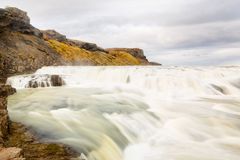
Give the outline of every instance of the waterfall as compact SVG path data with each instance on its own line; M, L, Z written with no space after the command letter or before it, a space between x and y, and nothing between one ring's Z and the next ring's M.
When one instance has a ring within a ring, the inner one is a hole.
M34 74L30 75L16 76L8 78L7 83L18 89L23 88L49 87L56 86L60 86L64 85L68 87L75 87L82 86L89 84L96 86L100 86L105 85L105 86L118 85L145 89L160 92L165 95L179 96L188 95L204 95L209 94L213 95L220 94L234 94L239 93L240 80L240 76L236 74L240 71L240 67L236 67L228 68L230 67L200 68L174 67L140 67L97 67L93 66L79 67L72 66L64 67L58 66L60 67L44 67L38 70ZM53 75L59 79L57 85L53 85L53 79L51 78Z
M22 123L34 129L45 142L59 142L69 145L89 160L144 160L148 159L155 160L224 160L228 159L235 160L240 160L240 120L240 71L240 67L202 67L197 68L183 67L142 67L138 66L128 67L58 67L45 67L30 75L10 77L7 82L18 89L18 93L9 98L9 113L12 120ZM52 84L51 75L58 83L57 87ZM30 83L36 83L39 88L32 89ZM43 81L47 85L40 85Z

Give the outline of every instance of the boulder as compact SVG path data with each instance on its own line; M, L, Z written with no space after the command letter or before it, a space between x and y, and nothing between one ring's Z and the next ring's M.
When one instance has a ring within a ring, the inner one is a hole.
M27 12L26 12L14 7L8 7L4 9L9 13L9 15L12 19L16 21L20 21L27 24L30 24L30 19L27 14Z
M56 40L62 42L66 41L67 40L66 36L59 33L54 30L43 30L41 31L43 35L43 38L46 40L50 40L51 39Z
M50 76L51 86L57 87L58 86L63 86L65 83L62 78L58 75L52 75Z
M27 15L27 13L17 8L13 7L8 7L4 9L0 9L0 32L6 31L7 30L20 32L22 33L34 35L40 37L42 36L42 33L37 29L30 24L30 19Z

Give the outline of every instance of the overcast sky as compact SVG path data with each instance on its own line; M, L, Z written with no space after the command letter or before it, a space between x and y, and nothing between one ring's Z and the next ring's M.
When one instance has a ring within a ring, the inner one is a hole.
M0 0L0 7L14 6L27 11L33 25L41 29L54 29L64 34L69 38L79 39L96 43L104 48L113 47L136 47L144 49L146 56L152 61L156 61L168 65L223 65L240 64L240 0Z

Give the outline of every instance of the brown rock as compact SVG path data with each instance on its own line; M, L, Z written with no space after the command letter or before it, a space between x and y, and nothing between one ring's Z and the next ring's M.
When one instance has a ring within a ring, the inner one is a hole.
M11 16L11 18L17 21L19 21L30 24L30 19L27 15L27 12L26 12L14 7L8 7L4 9L8 12L9 16Z
M66 43L73 46L77 46L77 47L85 49L91 51L95 52L96 51L105 52L105 53L109 52L107 51L93 43L86 42L77 40L72 40L68 39L68 41Z
M60 144L56 144L42 143L38 141L35 135L37 135L36 134L30 131L30 130L19 123L16 123L12 122L10 126L8 138L5 142L5 147L10 147L14 146L22 149L22 151L24 158L31 160L70 160L74 158L79 157L79 154L72 150L68 147L64 145Z
M41 37L42 35L42 33L37 29L30 24L30 19L27 15L27 13L17 8L13 7L9 7L5 9L0 9L0 32L2 32L10 29L12 31L17 31L22 33L29 34Z
M50 40L51 39L56 40L62 42L67 40L66 36L59 33L54 30L44 30L42 31L41 31L43 35L43 38L46 40Z
M10 147L12 148L0 148L0 160L24 160L26 159L22 157L22 149L14 147Z
M148 61L145 56L144 53L145 52L141 49L137 48L107 48L109 49L105 49L110 52L113 51L123 51L129 53L133 56L142 60L147 61Z
M0 96L3 101L4 99L5 98L10 95L14 94L16 91L17 90L13 88L9 85L1 85L0 83Z
M162 64L155 62L150 62L149 61L150 65L158 66L162 65Z
M17 91L10 86L8 85L2 85L1 83L0 88L0 144L4 143L3 142L3 139L6 138L7 135L9 130L9 119L7 109L7 97L10 95L15 93Z
M50 79L52 87L53 86L63 86L65 84L62 78L58 75L52 75L50 76L51 78Z

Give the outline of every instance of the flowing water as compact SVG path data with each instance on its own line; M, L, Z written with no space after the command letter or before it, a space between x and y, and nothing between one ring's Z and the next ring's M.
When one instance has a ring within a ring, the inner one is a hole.
M206 160L240 160L240 67L217 67L197 68L175 67L44 67L32 75L17 76L9 78L7 83L18 89L18 93L9 98L9 111L12 120L20 122L34 129L45 140L49 142L60 142L69 145L84 155L90 160ZM49 75L59 75L65 83L63 87L52 87L41 83L51 84ZM29 89L29 82L34 78L40 88ZM49 86L48 88L41 88L41 86Z

